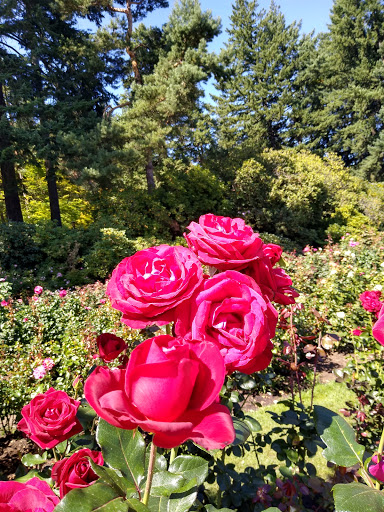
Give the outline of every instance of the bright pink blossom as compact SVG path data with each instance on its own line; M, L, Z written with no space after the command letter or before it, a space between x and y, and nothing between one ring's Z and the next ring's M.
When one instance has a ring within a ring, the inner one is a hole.
M42 448L47 449L52 448L63 441L82 431L82 427L76 415L80 402L69 397L64 391L60 391L50 388L45 393L36 395L30 403L23 407L21 413L23 417L18 423L17 428Z
M60 290L59 295L62 299L63 298L67 295L67 290L63 289L64 290Z
M127 347L126 342L121 338L113 334L109 333L103 333L98 336L96 340L99 352L99 355L105 362L109 362L117 358Z
M52 512L60 500L51 489L46 482L35 477L24 483L13 481L0 481L0 511L5 512Z
M212 266L220 270L240 270L244 268L252 261L264 255L262 249L263 243L258 233L255 233L249 225L245 224L244 219L218 216L211 214L207 214L200 217L198 223L192 221L187 228L191 232L184 235L188 243L189 248L196 254L201 262L207 265Z
M369 471L371 475L375 477L378 481L384 482L384 460L381 460L379 463L377 455L372 456L372 463L374 463L369 466Z
M353 335L356 336L360 336L362 334L362 330L360 329L354 329L352 332Z
M34 292L36 295L40 295L43 291L43 287L39 285L34 288Z
M179 335L187 335L191 338L215 343L219 348L225 362L227 372L231 373L236 370L249 374L259 371L267 367L271 360L271 340L274 336L277 322L277 312L270 302L264 298L259 287L252 278L236 271L226 271L206 280L203 289L193 299L190 303L180 306L177 312L178 318L175 324L175 332Z
M9 302L5 300L2 300L0 304L1 304L2 307L7 307L9 304Z
M263 252L264 256L268 257L270 261L272 266L279 262L280 258L281 260L283 250L282 249L279 245L270 243L271 244L264 244L263 247Z
M102 419L117 427L130 430L139 426L146 431L154 433L153 444L163 448L174 448L189 439L207 449L222 448L233 441L235 434L228 408L219 403L219 393L224 382L225 374L224 362L217 346L210 342L189 341L164 335L145 340L132 351L128 364L125 369L98 367L88 378L84 386L85 397Z
M361 302L363 307L366 311L374 313L378 313L382 307L383 303L379 300L381 296L381 291L376 290L368 291L368 290L360 294L359 298Z
M354 247L359 245L359 242L351 240L349 243L350 248L351 247Z
M114 270L107 287L107 294L110 298L112 306L123 313L121 321L135 329L140 329L153 324L164 325L175 320L175 308L181 303L189 299L196 290L201 286L203 279L203 273L201 265L194 253L190 250L181 246L169 246L164 244L140 251L130 257L124 259Z
M374 325L372 329L372 334L375 339L382 345L384 346L384 304L378 314L378 319L376 323Z

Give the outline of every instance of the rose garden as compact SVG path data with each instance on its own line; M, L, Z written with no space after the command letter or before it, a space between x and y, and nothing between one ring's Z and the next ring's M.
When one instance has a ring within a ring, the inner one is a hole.
M304 247L302 254L284 253L278 244L267 243L241 219L206 214L188 225L184 245L159 245L140 250L119 262L107 284L51 292L36 284L33 296L17 299L8 296L4 278L0 315L4 339L11 337L16 343L4 345L1 381L3 434L13 439L30 439L12 468L4 469L0 486L0 509L6 511L189 511L340 511L384 510L384 460L382 370L384 335L384 310L381 297L384 242L375 234L358 239L347 234L338 245L330 243L322 249ZM334 370L336 381L321 385L318 377L321 366L336 352L344 354L344 365ZM262 407L258 399L275 394L274 404ZM336 394L334 403L329 403L329 394Z

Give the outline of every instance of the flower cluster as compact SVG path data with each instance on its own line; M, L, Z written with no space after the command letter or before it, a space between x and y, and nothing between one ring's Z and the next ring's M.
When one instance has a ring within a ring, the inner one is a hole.
M375 290L370 291L366 290L359 297L363 307L367 311L373 313L377 316L384 303L380 299L381 295L381 291Z

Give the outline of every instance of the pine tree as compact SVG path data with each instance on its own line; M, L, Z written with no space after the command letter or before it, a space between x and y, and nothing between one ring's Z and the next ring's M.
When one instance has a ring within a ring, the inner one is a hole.
M219 126L219 142L222 147L228 150L240 149L242 155L248 153L253 154L263 148L280 148L284 143L287 131L292 123L290 116L293 99L293 86L297 73L297 64L300 47L299 25L295 23L287 25L283 15L272 1L269 11L257 11L258 5L255 0L236 0L230 20L229 40L221 56L224 70L217 87L221 94L217 99L216 113Z
M383 60L384 50L384 10L382 0L336 0L332 9L329 30L320 47L322 64L322 84L318 94L321 99L321 108L313 110L313 124L317 129L318 135L310 139L312 147L335 152L341 156L346 164L369 177L384 178L384 141L382 133L384 118L384 64Z

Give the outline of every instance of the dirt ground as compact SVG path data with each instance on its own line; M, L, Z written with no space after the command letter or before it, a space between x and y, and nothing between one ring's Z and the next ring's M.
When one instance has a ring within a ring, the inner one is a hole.
M15 472L23 455L30 452L34 453L38 453L38 448L33 442L28 439L24 438L22 432L16 431L15 434L0 438L0 480L11 480L15 478ZM317 382L325 383L335 379L333 369L344 368L346 364L346 358L344 354L337 353L333 353L323 362L319 363L317 374ZM288 397L288 395L277 395L267 394L256 396L247 402L246 409L251 410L257 408L259 403L263 406L269 405Z

